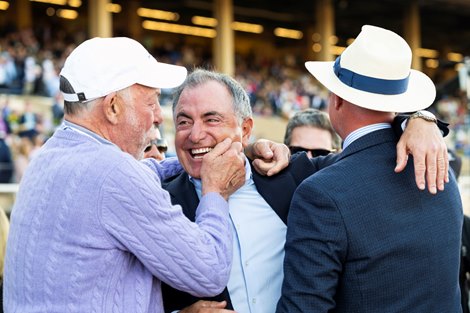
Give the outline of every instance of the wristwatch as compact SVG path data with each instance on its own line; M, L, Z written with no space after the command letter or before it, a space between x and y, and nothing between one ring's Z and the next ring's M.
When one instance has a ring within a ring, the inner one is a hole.
M409 116L408 119L408 121L416 118L420 118L425 120L426 121L433 122L437 124L437 120L436 116L432 113L428 111L424 110L419 110L421 111L417 111Z

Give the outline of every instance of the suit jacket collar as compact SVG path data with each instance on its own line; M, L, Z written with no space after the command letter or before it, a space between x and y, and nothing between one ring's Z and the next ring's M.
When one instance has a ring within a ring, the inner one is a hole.
M287 217L291 199L296 188L303 180L314 172L314 168L311 163L306 154L300 154L293 157L288 167L275 176L269 177L263 176L257 173L254 169L250 160L250 163L256 188L265 201L269 204L284 223L287 223ZM193 184L190 181L187 173L182 173L168 181L162 183L163 187L170 193L173 203L177 203L181 205L186 216L193 221L195 220L195 213L199 200Z
M189 179L189 175L185 172L183 172L170 181L164 181L162 184L163 188L169 192L172 199L172 203L176 204L180 204L182 208L184 213L190 220L194 221L195 217L196 209L199 203L199 199L194 186Z
M288 167L275 176L269 177L261 175L255 170L251 161L250 164L252 168L253 178L257 189L259 193L272 208L285 224L287 224L287 218L291 200L294 192L297 187L305 178L314 173L314 169L311 162L306 154L300 154L293 157L289 163Z
M371 132L359 138L353 142L345 149L338 155L338 161L348 156L356 153L365 149L367 149L373 146L387 142L397 142L397 138L392 128L386 128L388 129L383 129Z

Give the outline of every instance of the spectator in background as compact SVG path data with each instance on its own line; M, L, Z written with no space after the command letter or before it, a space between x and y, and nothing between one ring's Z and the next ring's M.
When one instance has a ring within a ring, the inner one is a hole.
M28 100L26 100L24 106L24 112L20 115L19 122L18 135L21 137L26 137L32 140L34 136L39 132L37 128L39 123L38 115L32 111L32 103Z
M46 138L44 134L40 133L39 133L33 137L32 140L31 150L29 154L29 160L31 161L34 156L39 152L41 148L44 144L47 138Z
M9 123L6 117L4 116L3 111L4 110L0 110L0 133L2 136L2 138L5 138L9 133L10 135L11 131Z
M5 141L6 134L2 131L0 131L0 183L10 183L12 180L14 168L14 163L12 157L11 149Z
M152 140L151 139L150 145L145 148L144 153L144 158L153 158L157 160L161 161L165 159L165 153L168 149L168 145L166 139L162 138L160 130L157 127L155 131L156 133L156 138Z
M14 183L20 183L30 161L30 158L33 147L33 143L31 139L27 137L20 137L15 140L13 144L14 158Z
M327 114L316 109L307 109L298 112L292 117L288 121L284 138L284 142L289 148L292 154L302 151L306 152L310 158L322 155L326 155L332 152L340 151L340 139L333 128Z
M64 116L63 103L63 99L62 95L59 91L54 97L52 108L51 107L52 113L52 122L54 127L55 127L59 126L62 122Z
M6 215L4 210L0 206L0 312L3 312L3 272L4 268L5 252L6 246L9 230L9 221Z

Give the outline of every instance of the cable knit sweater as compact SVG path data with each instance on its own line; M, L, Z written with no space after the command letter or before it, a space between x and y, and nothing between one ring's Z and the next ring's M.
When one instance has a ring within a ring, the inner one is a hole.
M23 178L13 211L5 264L4 285L4 311L13 313L48 312L123 312L127 313L150 312L163 312L160 285L160 281L198 296L210 296L220 293L227 284L232 257L231 234L228 222L228 204L219 194L206 194L198 208L196 224L185 218L179 206L172 206L169 196L161 187L160 179L182 170L176 162L166 162L165 166L154 162L147 166L121 151L115 145L69 128L62 128L57 131L32 161Z

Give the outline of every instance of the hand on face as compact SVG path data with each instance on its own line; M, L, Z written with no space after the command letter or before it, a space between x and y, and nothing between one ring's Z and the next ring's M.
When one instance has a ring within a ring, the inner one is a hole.
M233 142L229 137L215 146L213 150L204 155L201 168L202 193L203 195L210 192L216 192L221 194L226 199L245 183L245 155L244 157L242 146L240 142Z

